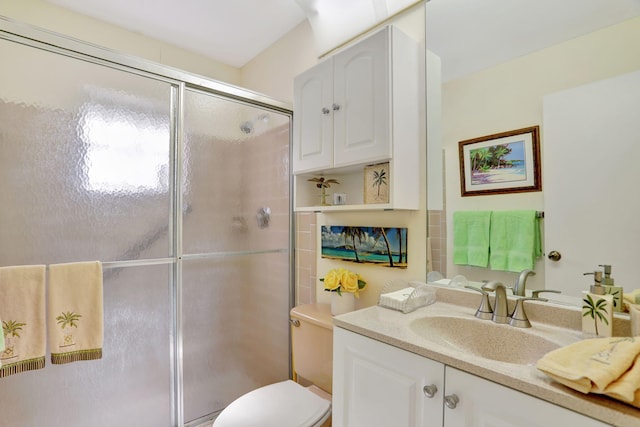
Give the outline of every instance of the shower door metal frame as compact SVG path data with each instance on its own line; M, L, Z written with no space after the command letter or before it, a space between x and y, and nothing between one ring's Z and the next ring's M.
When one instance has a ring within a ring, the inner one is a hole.
M170 285L171 307L170 344L171 410L172 424L177 427L185 425L183 406L183 376L182 289L182 217L181 213L182 199L182 186L180 180L182 169L184 94L187 87L196 89L228 99L271 110L293 118L292 105L245 89L122 53L117 52L95 45L0 16L0 39L6 40L54 53L162 81L171 84L171 135L170 140L172 151L170 160L173 180L170 191L171 209L171 220L169 225L170 247L170 257L131 261L115 261L102 263L104 269L159 265L168 265L171 273ZM293 181L290 174L289 179L289 279L289 310L295 303L295 253L295 219L293 213ZM282 252L282 250L250 252L254 254ZM213 257L218 254L190 255L189 258L202 256ZM291 377L291 354L289 350L289 374ZM234 253L226 253L219 256L238 255ZM289 141L293 140L290 126ZM292 149L290 143L289 158Z

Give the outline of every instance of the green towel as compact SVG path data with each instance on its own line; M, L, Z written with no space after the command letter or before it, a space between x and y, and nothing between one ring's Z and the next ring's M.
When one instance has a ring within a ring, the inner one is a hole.
M459 211L453 213L454 247L454 264L484 267L488 267L489 257L490 227L491 211Z
M534 269L535 259L542 255L541 242L540 220L537 218L536 211L493 211L491 218L490 259L491 269L496 270L518 272L527 269Z

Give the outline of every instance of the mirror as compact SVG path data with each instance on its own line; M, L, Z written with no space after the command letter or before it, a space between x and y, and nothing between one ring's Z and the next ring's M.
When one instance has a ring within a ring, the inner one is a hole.
M440 57L442 78L442 113L441 128L445 173L446 239L446 278L461 274L473 281L498 280L509 286L514 284L519 274L453 264L453 212L467 210L498 210L527 209L543 211L542 229L545 234L545 222L566 207L561 203L556 206L547 205L545 189L554 185L554 179L546 174L544 160L545 137L543 108L545 98L551 94L632 72L640 69L640 57L629 53L640 50L640 1L624 0L613 5L595 0L566 0L560 5L557 1L515 2L508 0L432 0L426 4L426 31L427 49ZM536 125L541 126L541 139L543 188L540 192L462 197L460 193L458 145L461 141ZM566 254L564 264L575 268L570 285L566 280L545 281L548 272L560 266L544 256L535 263L536 275L528 279L528 289L553 289L563 291L563 296L556 298L577 303L580 290L587 290L591 280L582 276L583 272L600 268L598 264L612 264L616 283L633 289L634 283L621 278L625 267L607 259L594 263L580 254ZM590 189L576 183L570 194L593 196ZM612 209L601 209L594 202L594 208L584 211L585 215L601 215ZM594 230L588 229L574 232L590 236ZM554 250L543 241L543 250ZM637 201L628 199L626 206ZM635 260L640 259L640 253L635 253Z

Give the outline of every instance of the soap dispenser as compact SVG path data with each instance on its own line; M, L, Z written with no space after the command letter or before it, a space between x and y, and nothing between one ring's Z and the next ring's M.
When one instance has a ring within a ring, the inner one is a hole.
M582 320L582 328L583 334L587 337L605 337L612 336L613 328L613 296L605 292L605 288L602 285L602 271L593 271L595 272L584 273L584 275L594 275L594 282L590 287L590 292L583 291Z
M611 265L598 265L604 268L604 277L602 280L602 284L604 288L605 293L613 296L613 303L614 311L620 312L624 311L623 302L623 288L620 286L614 286L614 280L611 276Z

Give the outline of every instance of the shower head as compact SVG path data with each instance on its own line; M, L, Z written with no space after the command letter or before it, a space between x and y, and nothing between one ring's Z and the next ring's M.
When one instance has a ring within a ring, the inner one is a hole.
M270 118L268 113L262 113L257 116L252 120L245 121L240 124L240 129L243 133L248 134L252 133L254 129L254 124L269 123Z
M253 130L253 123L249 121L245 121L240 124L240 129L243 133L248 134L250 134Z

